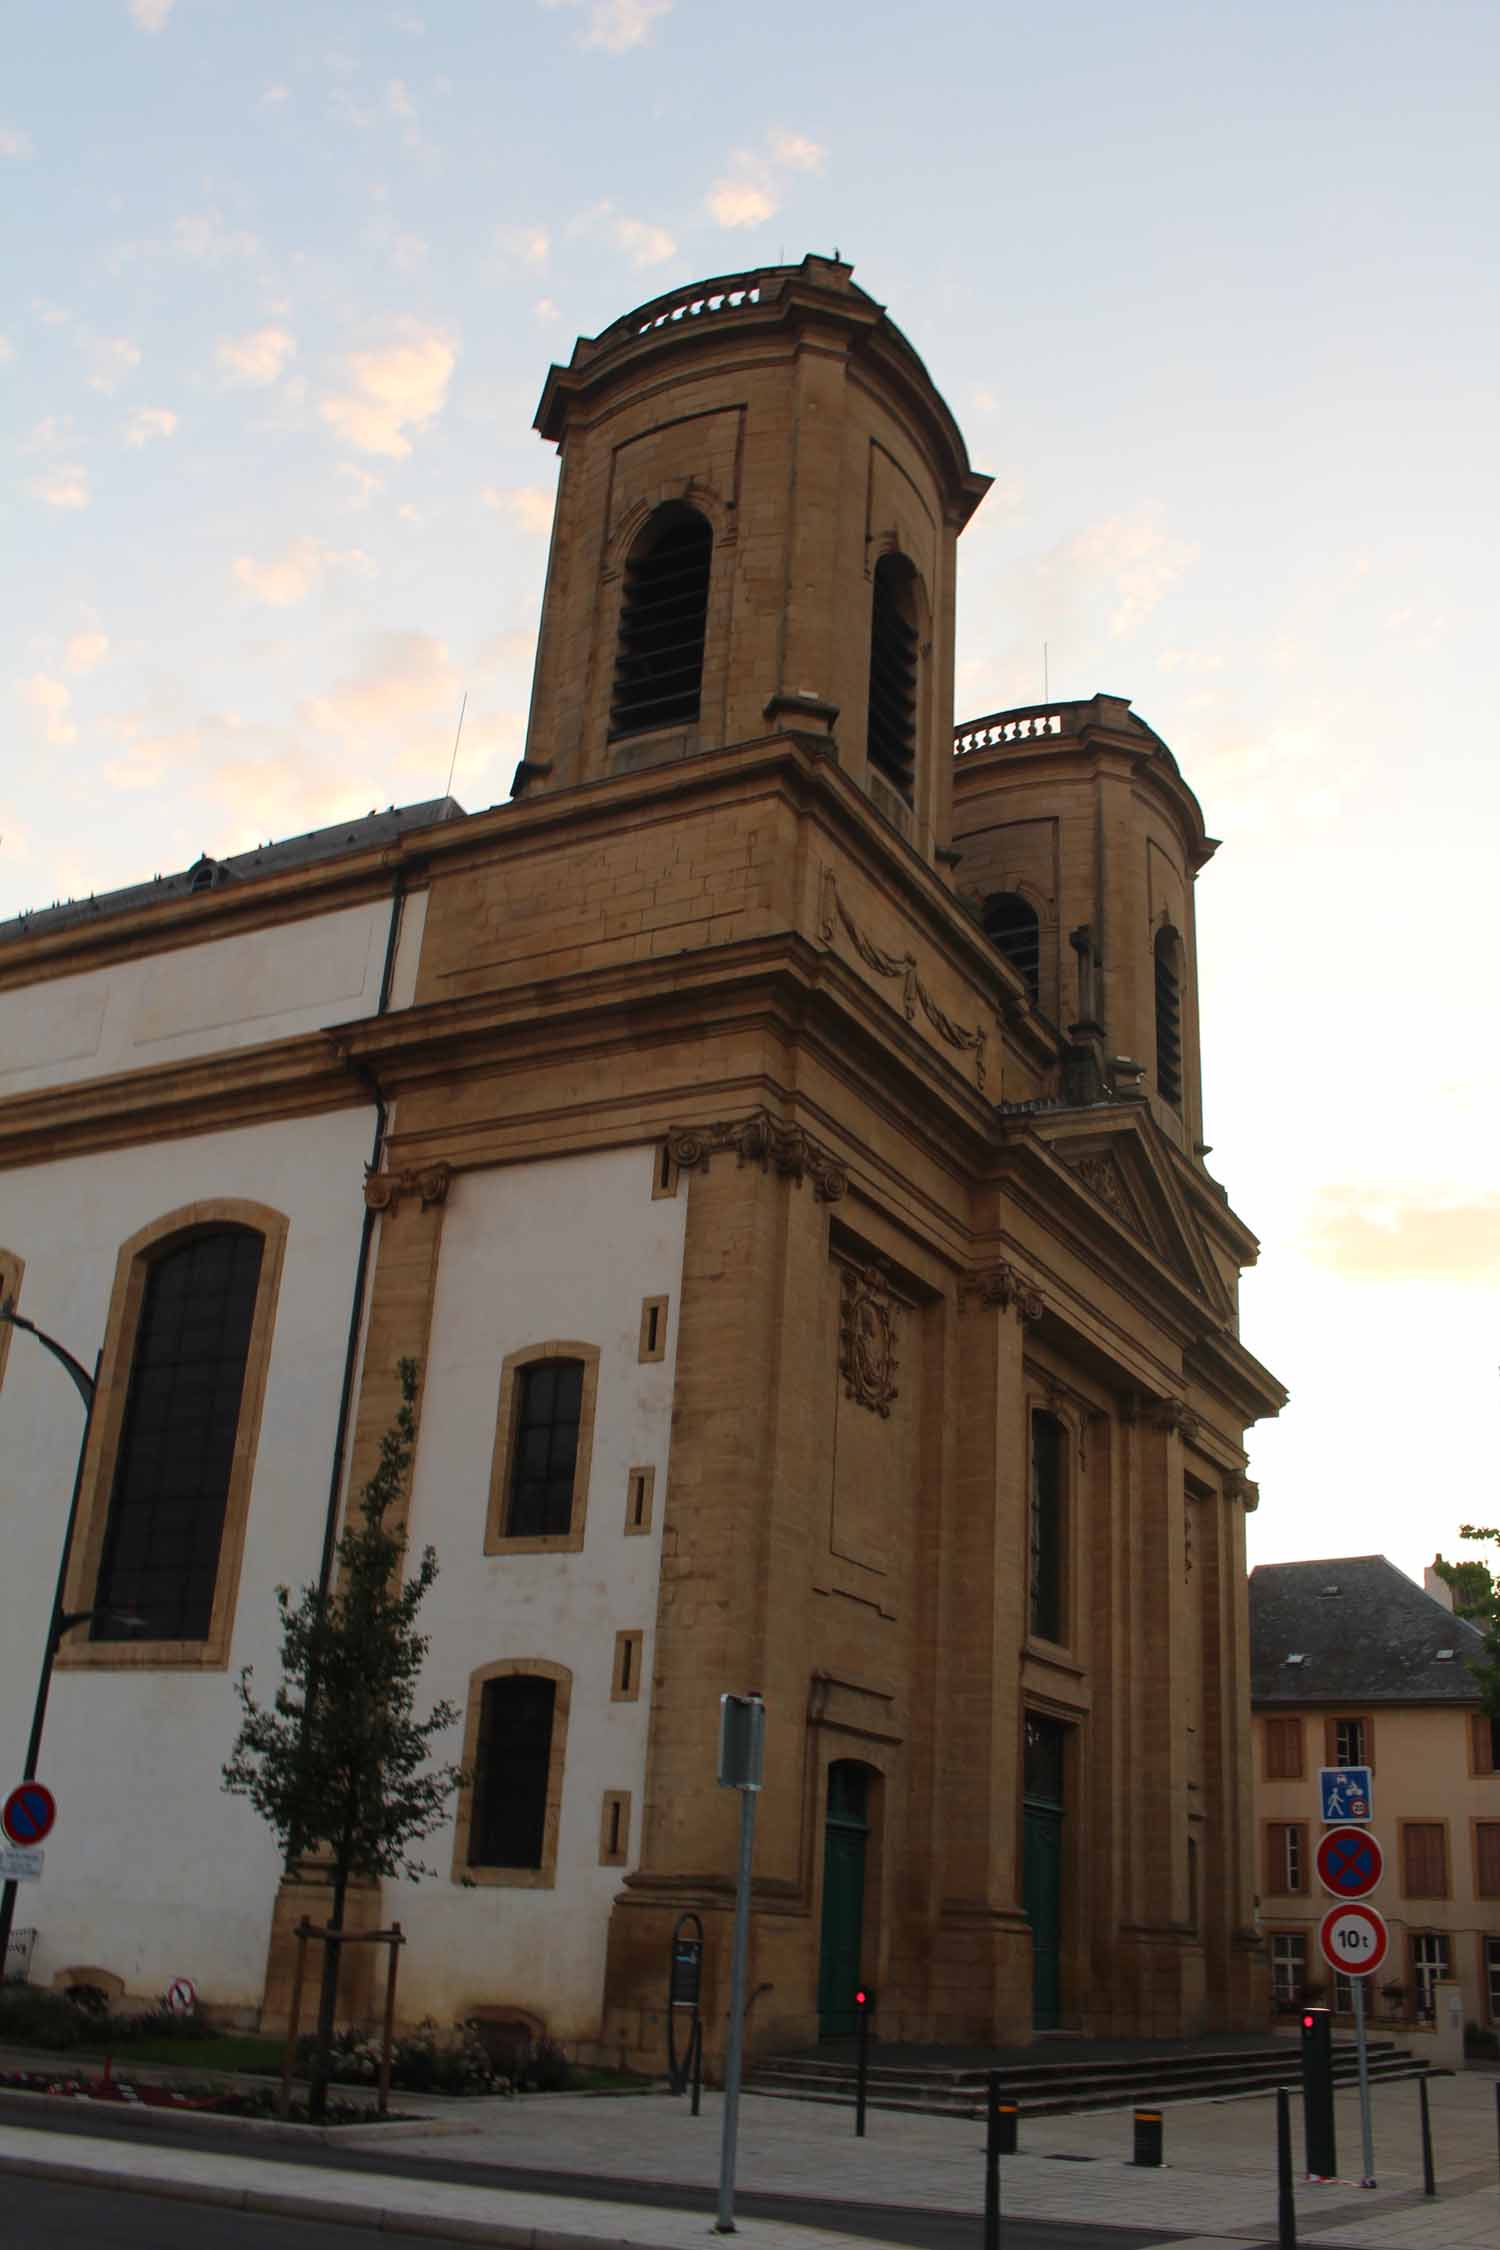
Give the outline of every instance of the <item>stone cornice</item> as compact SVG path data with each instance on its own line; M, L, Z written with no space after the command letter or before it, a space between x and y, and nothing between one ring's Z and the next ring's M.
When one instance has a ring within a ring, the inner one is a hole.
M668 1155L678 1172L708 1171L714 1153L733 1149L739 1165L757 1162L763 1172L773 1171L798 1185L810 1178L817 1201L841 1200L847 1189L848 1179L846 1167L799 1125L783 1122L763 1107L744 1117L702 1126L672 1126L667 1133Z

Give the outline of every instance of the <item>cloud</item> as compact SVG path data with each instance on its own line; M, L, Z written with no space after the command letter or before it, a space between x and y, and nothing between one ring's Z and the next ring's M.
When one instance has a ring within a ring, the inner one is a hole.
M1500 1266L1500 1197L1485 1197L1466 1205L1346 1187L1324 1189L1308 1230L1307 1248L1316 1262L1363 1281L1429 1281L1490 1286Z
M33 482L31 489L35 496L51 506L64 509L84 509L90 505L92 495L87 469L79 464L59 464Z
M439 332L408 324L405 340L377 350L353 355L349 362L351 389L321 401L322 416L341 437L362 451L389 458L404 459L413 450L407 429L422 433L444 408L457 353L451 341Z
M139 29L151 36L164 31L176 0L129 0L129 15Z
M675 254L677 246L672 236L662 227L630 218L621 218L616 225L616 238L635 266L642 267L662 262Z
M0 334L0 364L4 364L14 359L16 355L16 350L13 341L7 336Z
M14 127L0 127L0 158L23 160L29 158L34 152L34 143L29 133Z
M498 513L509 515L523 530L536 533L547 533L551 528L555 504L555 488L538 485L506 488L484 487L481 494L483 504Z
M822 170L827 160L827 149L804 135L773 127L760 149L738 149L732 153L728 170L715 181L706 198L706 207L718 225L730 230L758 225L770 218L779 207L782 176L788 172L812 173Z
M46 740L51 745L61 747L69 745L76 740L77 731L70 718L71 695L66 685L38 671L21 684L21 693L30 706L42 716Z
M352 505L361 508L366 507L374 496L384 490L384 480L373 472L351 463L339 463L336 472L349 481L352 488Z
M1115 516L1084 528L1065 544L1058 559L1065 576L1071 569L1104 582L1113 605L1109 620L1110 637L1126 638L1138 628L1181 581L1199 553L1198 546L1163 529L1148 512L1132 516Z
M262 563L247 555L234 558L232 576L255 600L272 607L283 608L297 605L313 591L329 568L339 566L362 570L369 569L369 558L359 549L337 552L311 536L293 540L282 555Z
M411 739L414 732L425 741L430 728L434 749L440 741L439 721L452 722L462 695L445 643L421 631L391 631L372 636L360 667L324 695L312 698L302 708L302 720L316 731L367 747L372 742Z
M87 339L85 347L93 360L95 371L88 379L89 387L104 395L111 395L122 378L139 365L142 357L140 348L130 339L123 337Z
M583 7L587 9L587 21L578 36L578 44L587 48L598 47L612 53L624 52L643 43L649 35L654 21L670 12L674 0L542 0L546 7Z
M544 296L536 301L533 307L533 318L544 324L550 324L560 318L559 308L552 298ZM0 357L5 357L4 352L0 350Z
M85 674L95 669L106 657L110 644L107 636L99 630L82 630L70 636L65 646L65 655L69 669L76 674Z
M171 437L178 424L178 416L174 411L162 408L142 408L135 412L126 426L125 441L132 448L141 449L153 439Z
M253 258L260 252L258 237L248 231L227 226L217 210L178 216L172 228L172 247L179 256L193 263L213 267L235 260Z
M267 108L274 107L284 103L290 99L290 87L283 83L273 83L265 88L259 98L259 106Z
M266 326L240 336L221 339L216 350L216 361L228 380L261 388L276 381L297 349L295 338L283 328Z
M537 267L546 265L550 252L550 237L547 229L539 225L509 223L496 227L494 240L497 251L510 262Z
M403 119L410 119L416 114L404 82L398 79L390 82L387 88L386 105L390 115Z

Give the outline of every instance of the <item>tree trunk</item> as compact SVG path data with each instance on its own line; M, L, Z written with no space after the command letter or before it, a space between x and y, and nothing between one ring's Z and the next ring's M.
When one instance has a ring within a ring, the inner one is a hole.
M309 2120L320 2124L325 2120L341 1956L341 1938L332 1935L325 1942L315 2048L310 2070L309 2097ZM341 1934L349 1876L348 1867L335 1865L331 1888L330 1928Z

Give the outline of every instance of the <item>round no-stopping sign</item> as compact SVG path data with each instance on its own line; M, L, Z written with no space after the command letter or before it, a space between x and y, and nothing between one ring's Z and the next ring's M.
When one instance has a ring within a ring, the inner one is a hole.
M1383 1854L1377 1838L1368 1829L1350 1826L1330 1828L1322 1837L1316 1850L1316 1869L1323 1887L1338 1898L1352 1900L1365 1897L1377 1887L1383 1875Z
M1388 1948L1388 1929L1383 1917L1374 1909L1362 1903L1350 1902L1335 1906L1325 1914L1319 1928L1319 1944L1324 1959L1337 1971L1347 1976L1371 1974L1381 1966Z
M7 1839L18 1846L34 1846L41 1843L51 1831L56 1817L56 1805L51 1791L42 1783L31 1779L9 1791L0 1810L0 1824Z

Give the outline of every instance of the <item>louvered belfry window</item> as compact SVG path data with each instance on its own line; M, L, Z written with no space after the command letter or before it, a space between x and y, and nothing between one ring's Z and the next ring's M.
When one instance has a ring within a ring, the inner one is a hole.
M138 1618L151 1639L193 1641L208 1638L263 1249L262 1236L246 1228L199 1233L154 1259L145 1280L90 1630L93 1641L119 1640L133 1630L126 1617Z
M1155 967L1157 1088L1163 1099L1177 1107L1182 1105L1182 1060L1180 942L1175 931L1165 927L1157 935L1155 946Z
M883 556L875 568L873 586L867 753L870 764L909 805L912 799L915 761L919 638L916 619L915 572L906 557L893 553Z
M713 533L705 517L678 503L658 510L637 539L627 562L610 718L610 737L693 723L699 717Z
M1013 892L994 893L985 901L982 926L996 948L1022 974L1030 999L1036 1003L1039 993L1041 946L1039 916L1023 897Z

